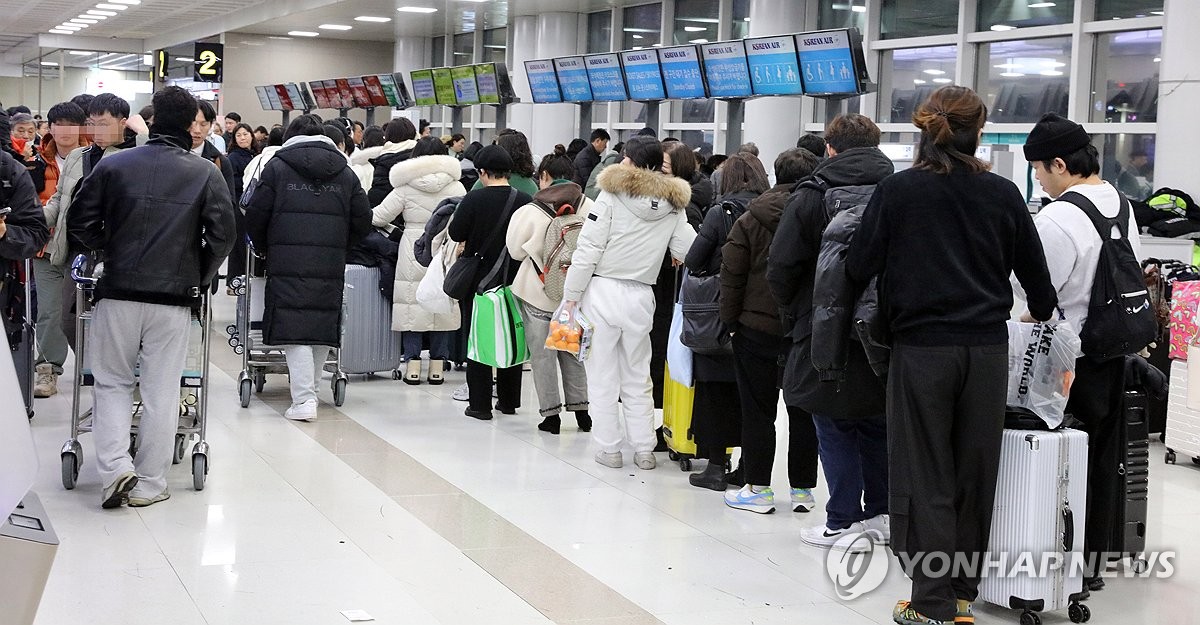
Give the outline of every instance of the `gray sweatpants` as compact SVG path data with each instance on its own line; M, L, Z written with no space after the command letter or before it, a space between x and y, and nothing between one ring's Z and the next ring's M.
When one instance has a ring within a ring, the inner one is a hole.
M86 344L94 380L94 434L98 467L103 486L108 486L125 472L135 471L139 479L138 492L152 498L166 489L166 473L171 464L179 416L180 382L186 360L190 319L189 308L107 299L96 303ZM135 385L139 386L143 406L138 435L139 442L136 460L130 458L129 445ZM140 357L141 367L137 378L134 374Z
M62 303L64 275L63 268L52 265L49 258L33 258L32 264L36 288L38 307L36 323L36 336L38 348L37 364L50 363L55 373L61 375L63 365L68 353L66 336L62 328Z
M565 395L566 410L572 412L585 411L589 409L586 371L583 363L570 353L547 349L545 343L550 327L552 312L543 311L521 300L521 309L527 345L529 350L534 384L538 396L540 416L545 417L561 414L563 407L563 398L559 390L559 372L561 368L563 391Z
M309 400L319 399L319 384L324 366L332 348L328 346L316 345L287 345L283 347L287 364L293 405L297 405Z

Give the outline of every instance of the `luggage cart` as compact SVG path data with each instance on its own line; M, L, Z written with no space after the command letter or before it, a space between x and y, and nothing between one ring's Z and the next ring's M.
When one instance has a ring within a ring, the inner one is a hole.
M209 445L206 440L211 318L211 299L207 291L202 291L200 311L190 327L188 358L180 383L181 393L179 421L172 460L173 464L182 463L192 442L196 438L191 454L193 485L196 490L203 490L208 472ZM70 275L77 285L76 298L77 306L75 364L70 437L61 448L62 482L65 489L73 490L77 482L82 456L82 446L79 441L80 435L92 431L93 408L83 409L81 403L82 387L94 386L94 378L85 363L88 338L87 328L93 314L94 291L97 280L86 256L77 256L72 265ZM135 397L133 426L130 435L130 455L136 455L139 418L143 407ZM199 352L194 351L193 341L199 333Z
M229 337L229 344L242 358L242 370L239 376L238 385L240 405L244 408L248 407L253 393L262 393L267 374L287 374L288 370L283 348L279 346L269 346L264 343L262 321L265 308L265 277L256 277L254 268L261 259L256 253L252 243L247 239L247 274L233 277L231 283L238 296L236 322L226 328ZM332 370L331 388L336 406L340 407L344 404L348 379L341 366L341 350L336 348L331 351L331 358L326 361L324 370Z

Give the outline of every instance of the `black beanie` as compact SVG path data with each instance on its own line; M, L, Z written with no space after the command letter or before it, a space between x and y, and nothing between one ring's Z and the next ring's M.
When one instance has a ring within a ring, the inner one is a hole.
M1024 146L1024 153L1026 160L1031 162L1044 161L1067 156L1091 144L1091 138L1081 125L1054 113L1048 113L1043 116L1030 133Z
M505 149L497 145L491 145L481 148L472 160L477 170L483 170L495 174L512 172L515 167L514 161Z

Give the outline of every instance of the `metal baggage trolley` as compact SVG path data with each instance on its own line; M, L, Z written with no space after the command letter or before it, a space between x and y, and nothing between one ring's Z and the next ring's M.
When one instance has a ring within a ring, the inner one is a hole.
M265 306L265 291L266 277L255 277L255 268L261 260L254 249L253 245L247 238L246 259L247 274L233 277L231 284L238 296L236 322L226 327L230 345L236 354L242 355L242 368L238 382L240 405L244 408L248 407L253 393L262 393L267 374L288 374L286 359L282 346L269 346L264 343L262 323ZM341 366L341 349L334 348L325 365L326 370L332 369L331 387L336 407L344 405L348 379Z
M202 290L200 311L189 328L189 344L187 361L180 382L181 393L179 421L172 460L173 464L182 463L192 442L196 439L191 455L193 483L195 490L203 490L208 472L209 445L206 440L207 410L210 350L211 300L207 290ZM92 431L93 408L83 409L81 402L82 388L94 385L94 379L86 364L88 341L87 327L93 315L94 291L97 280L86 256L77 256L72 264L70 275L77 285L76 298L77 306L75 364L70 436L61 449L62 481L64 487L70 491L76 485L82 458L82 447L79 441L80 434ZM135 398L133 426L130 435L130 454L136 455L139 417L142 410L141 402ZM194 344L199 337L199 346Z

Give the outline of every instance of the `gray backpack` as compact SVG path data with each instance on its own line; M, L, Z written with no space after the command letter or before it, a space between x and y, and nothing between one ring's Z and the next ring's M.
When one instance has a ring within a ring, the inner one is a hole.
M551 301L562 301L566 276L570 267L584 221L584 217L578 213L578 207L585 201L582 194L574 205L566 205L558 209L553 209L540 202L537 204L552 217L544 235L543 252L542 258L536 259L539 270L539 276L544 286L544 292Z

